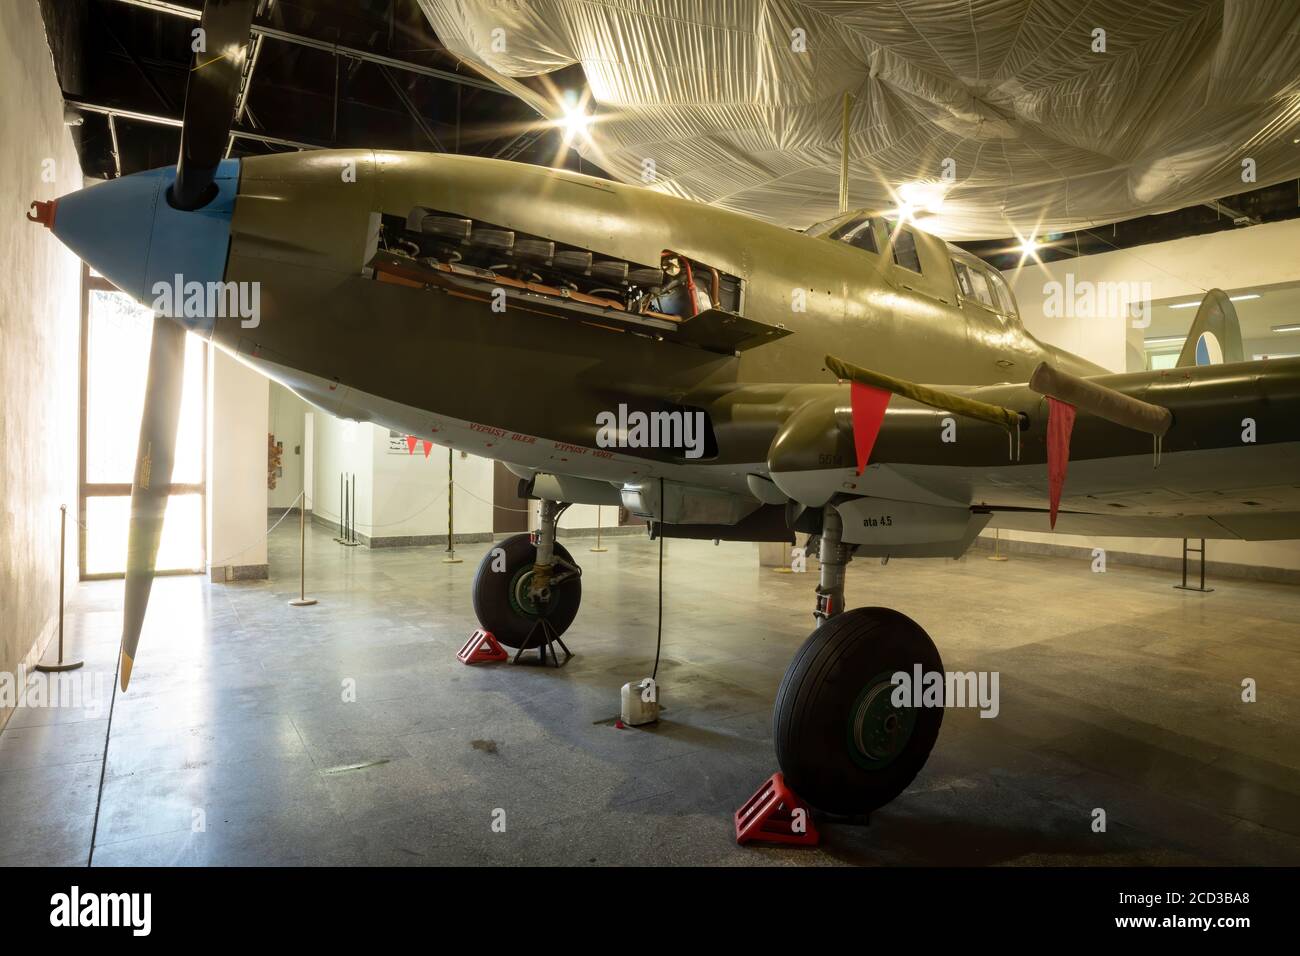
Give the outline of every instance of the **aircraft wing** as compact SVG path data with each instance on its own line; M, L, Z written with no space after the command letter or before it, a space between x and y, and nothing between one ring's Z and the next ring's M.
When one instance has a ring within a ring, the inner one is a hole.
M1068 445L1068 462L1055 529L1068 533L1133 536L1231 538L1254 540L1300 538L1300 359L1292 358L1098 376L1082 381L1119 403L1126 399L1169 412L1161 438L1077 407ZM937 407L901 394L891 395L865 470L858 475L849 384L844 384L804 403L784 421L767 455L770 477L791 499L810 508L833 500L846 502L846 538L895 555L960 553L984 526L1049 531L1048 425L1050 400L1026 384L922 388L916 393L932 402L936 393L948 407ZM1020 419L1018 450L1014 431L966 413L987 405L1011 411ZM947 543L926 552L926 539Z

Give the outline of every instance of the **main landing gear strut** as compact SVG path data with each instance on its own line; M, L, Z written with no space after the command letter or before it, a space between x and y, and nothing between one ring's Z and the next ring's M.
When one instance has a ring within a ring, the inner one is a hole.
M565 652L565 662L571 654L560 638L574 620L581 602L581 570L566 549L556 541L557 523L567 504L542 499L539 530L535 533L514 535L496 544L483 558L476 572L473 587L473 605L480 623L504 645L517 650L516 661L524 650L537 649L544 664L548 648L556 664L560 663L556 645Z
M939 653L925 631L915 621L892 609L874 606L844 611L844 573L853 549L842 542L842 522L837 509L825 505L820 548L821 569L814 615L818 625L794 657L780 685L774 709L773 735L779 764L790 788L817 809L834 814L863 815L893 800L911 783L926 761L937 738L943 715L942 707L916 707L894 705L892 675L901 670L911 678L918 663L924 672L943 672Z

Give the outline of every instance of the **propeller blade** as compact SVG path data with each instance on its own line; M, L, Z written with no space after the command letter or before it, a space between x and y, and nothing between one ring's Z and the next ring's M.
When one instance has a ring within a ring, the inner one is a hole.
M185 328L169 318L156 316L154 322L136 466L132 487L121 655L120 684L122 691L127 690L151 590L174 462L176 435L184 372Z
M209 202L215 193L214 176L225 151L247 55L256 0L206 0L200 25L205 49L196 52L187 83L180 152L175 183L169 197L172 206L184 210L198 209Z

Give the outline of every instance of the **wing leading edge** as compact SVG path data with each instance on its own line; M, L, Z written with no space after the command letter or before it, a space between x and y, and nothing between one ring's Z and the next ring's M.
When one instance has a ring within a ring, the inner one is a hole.
M1062 532L1138 536L1188 536L1255 540L1300 538L1300 358L1094 376L1081 382L1113 399L1107 407L1167 409L1169 416L1162 438L1078 408L1070 440L1068 476L1063 489L1058 527ZM990 515L990 526L1048 531L1048 399L1024 383L992 386L920 389L917 393L931 403L934 395L958 398L950 407L935 407L902 394L891 396L865 473L857 476L848 385L839 386L804 404L784 421L768 454L770 476L793 500L814 507L841 496L924 503ZM1020 417L1019 453L1002 426L962 415L963 402L1002 407Z

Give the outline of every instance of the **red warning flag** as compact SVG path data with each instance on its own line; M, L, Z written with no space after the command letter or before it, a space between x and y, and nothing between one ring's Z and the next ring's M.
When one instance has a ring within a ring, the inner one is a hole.
M416 446L419 440L416 436L407 435L405 440L408 447L408 454L413 455Z
M1070 440L1076 413L1074 406L1048 396L1047 456L1050 504L1049 520L1051 528L1054 529L1059 507L1060 498L1068 469Z
M433 447L433 443L428 440L422 440L423 452L426 459L430 456L431 451Z
M867 465L881 426L891 395L888 391L856 382L851 383L851 400L852 418L857 464L857 474L861 475Z

